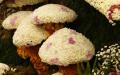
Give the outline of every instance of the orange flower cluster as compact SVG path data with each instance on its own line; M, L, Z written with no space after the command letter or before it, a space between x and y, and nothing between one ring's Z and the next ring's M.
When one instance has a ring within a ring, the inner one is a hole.
M22 47L17 49L18 54L23 58L26 59L26 58L30 58L30 60L34 67L38 73L38 75L45 75L48 70L48 65L44 63L42 63L40 57L38 55L39 46L34 46L36 47Z
M76 75L77 73L77 69L75 63L74 65L70 65L66 67L60 66L59 68L59 72L63 73L63 75Z

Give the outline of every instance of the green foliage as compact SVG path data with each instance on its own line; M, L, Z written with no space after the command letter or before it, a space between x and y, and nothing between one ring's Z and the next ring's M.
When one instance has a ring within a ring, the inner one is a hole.
M77 66L78 75L92 75L92 70L91 72L92 67L89 62L89 61L85 63L84 62L84 66L83 63L76 64L78 65Z

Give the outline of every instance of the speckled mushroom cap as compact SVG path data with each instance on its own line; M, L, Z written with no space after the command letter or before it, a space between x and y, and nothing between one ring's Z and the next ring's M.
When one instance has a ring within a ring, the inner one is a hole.
M8 0L6 3L8 7L21 7L27 5L32 5L42 2L46 1L44 0Z
M16 29L19 25L23 19L32 13L32 11L19 11L10 15L3 21L2 26L6 29L10 30L11 29Z
M119 16L120 12L120 9L119 11L120 7L120 0L84 0L87 2L92 6L96 8L98 10L108 18L111 23L113 19L114 20L119 20L120 22L120 14Z
M90 41L89 39L88 39L83 35L82 34L75 31L71 29L66 28L62 28L64 29L61 29L57 31L46 40L40 48L39 51L39 53L38 53L42 61L43 62L47 63L51 65L69 66L67 65L71 64L74 64L85 61L90 60L94 54L95 50L94 46Z
M34 24L38 24L49 23L60 23L71 22L75 20L77 16L77 14L75 13L76 12L71 9L65 6L57 4L47 4L45 5L44 5L34 10L33 14L32 15L33 20L32 20Z
M19 25L16 31L13 36L13 41L14 45L19 46L17 47L26 46L34 46L41 43L43 40L47 38L47 34L45 30L40 27L38 27L35 25L31 23L31 20L29 15L28 17L24 19L20 25L20 27Z

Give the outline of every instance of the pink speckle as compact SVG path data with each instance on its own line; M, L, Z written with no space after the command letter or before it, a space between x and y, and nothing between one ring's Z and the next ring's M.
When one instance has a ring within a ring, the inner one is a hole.
M56 65L60 64L59 59L58 58L54 58L50 60L51 65L52 64L56 64Z
M40 18L39 20L37 15L36 17L35 15L34 20L36 24L40 24Z
M71 37L69 39L69 44L75 44L75 40Z
M120 4L116 5L113 5L109 8L108 13L109 11L108 15L110 20L114 19L112 18L112 14L113 14L115 9L120 9Z
M46 49L49 49L52 45L52 43L48 43Z
M69 12L67 8L62 6L61 5L61 10L67 12Z
M92 51L88 51L87 55L85 56L89 59L91 59L93 55L91 52Z
M10 24L15 25L17 18L17 16L14 17L10 19Z

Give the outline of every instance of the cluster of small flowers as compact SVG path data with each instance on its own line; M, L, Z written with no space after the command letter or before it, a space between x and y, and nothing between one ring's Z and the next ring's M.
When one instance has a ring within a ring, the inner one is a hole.
M118 44L114 44L109 46L104 46L104 48L101 48L101 50L97 52L96 57L97 57L97 61L99 62L98 68L92 70L93 75L106 75L106 73L108 73L112 70L117 71L115 72L120 72L120 45Z

